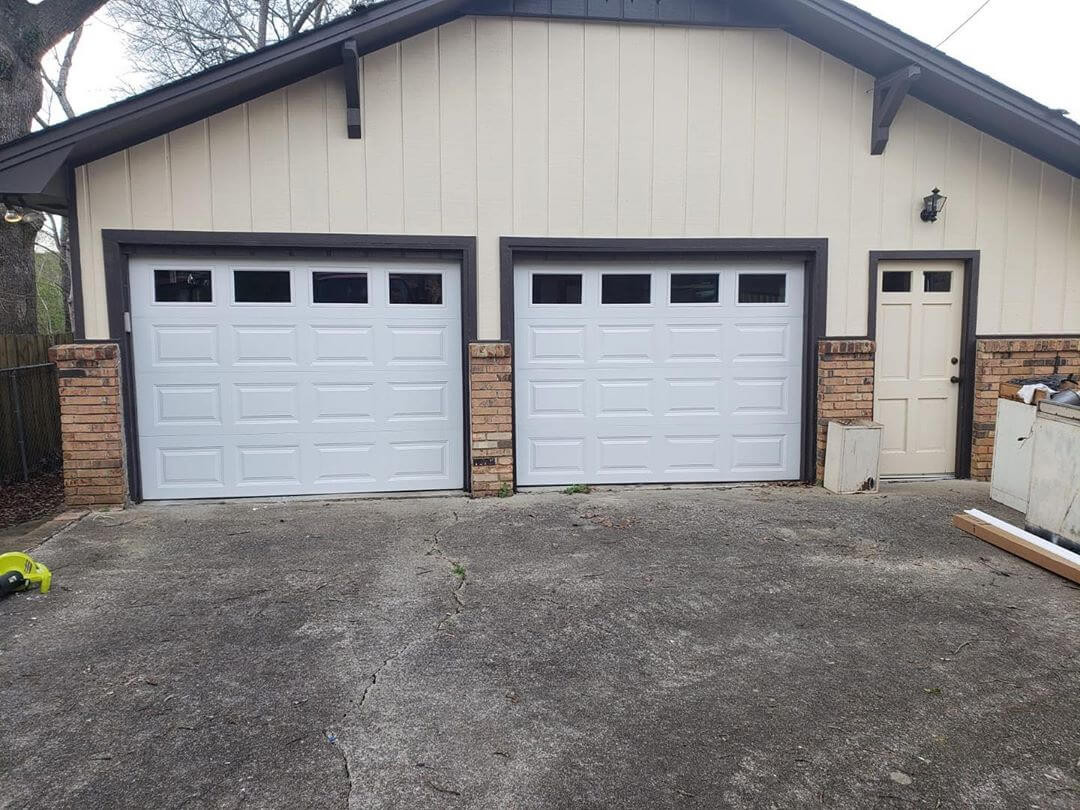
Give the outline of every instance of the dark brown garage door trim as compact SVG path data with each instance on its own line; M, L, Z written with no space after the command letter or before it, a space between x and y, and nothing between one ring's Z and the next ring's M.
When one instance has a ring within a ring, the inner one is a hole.
M123 384L124 426L130 496L133 501L142 501L138 446L137 419L131 332L126 330L125 314L130 312L129 259L130 255L153 253L158 255L259 257L278 258L289 256L316 258L375 256L386 258L401 257L449 258L460 262L461 271L463 458L465 488L469 486L471 431L468 397L468 344L476 339L476 237L377 235L118 230L105 229L102 233L107 308L110 339L121 344L121 372Z
M975 392L976 330L980 259L980 250L896 250L891 251L871 251L869 255L869 280L868 337L876 342L877 301L879 285L879 265L881 261L928 261L939 260L962 261L965 269L962 307L961 350L959 369L961 380L957 413L957 433L955 467L957 478L970 478Z
M516 257L597 259L606 258L670 259L787 256L803 259L806 271L804 325L803 390L801 444L801 480L810 483L814 482L817 408L817 342L825 336L828 252L828 239L771 238L579 238L503 237L500 241L500 266L501 332L503 340L514 343L514 265ZM513 416L514 455L516 459L516 404Z

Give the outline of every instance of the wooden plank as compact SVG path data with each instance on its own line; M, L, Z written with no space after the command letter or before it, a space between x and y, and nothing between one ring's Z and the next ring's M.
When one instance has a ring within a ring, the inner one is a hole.
M954 516L953 521L954 526L976 537L1074 582L1080 585L1080 555L1073 554L1065 549L1054 546L1055 551L1050 550L978 517L967 513L961 513Z
M7 368L15 365L15 335L0 335L0 368Z

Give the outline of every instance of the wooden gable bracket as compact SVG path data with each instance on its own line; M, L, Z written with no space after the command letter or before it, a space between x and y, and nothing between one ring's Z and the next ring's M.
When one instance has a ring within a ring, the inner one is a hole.
M917 66L909 65L875 80L871 142L871 155L882 155L888 143L891 125L912 85L921 75L921 69Z
M346 119L347 127L347 138L352 139L358 139L362 138L359 80L359 66L360 62L356 40L348 40L342 44L342 62L343 78L347 111Z

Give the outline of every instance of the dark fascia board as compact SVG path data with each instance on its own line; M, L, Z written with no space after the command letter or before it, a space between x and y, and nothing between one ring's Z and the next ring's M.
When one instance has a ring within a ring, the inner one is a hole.
M467 7L467 13L485 16L504 16L688 25L719 27L777 27L776 14L757 3L750 3L745 0L475 0Z
M354 14L189 77L149 91L0 146L0 181L19 164L26 164L61 150L67 150L62 162L77 166L194 122L341 64L343 43L354 40L360 54L368 53L458 17L466 0L388 0L360 14ZM0 199L14 200L11 187L0 183ZM33 181L45 185L52 179L44 177Z
M55 162L45 157L65 149L63 164L79 165L194 122L342 63L342 43L355 39L359 54L367 53L469 13L481 13L486 7L506 0L388 0L361 13L352 15L208 70L0 146L0 201L21 202L16 188L5 182L17 165L42 160L19 183L51 188L53 192L22 196L22 202L59 211L71 204L47 167ZM1076 177L1080 177L1080 125L841 0L743 0L763 20L773 20L791 34L877 77L909 64L922 68L922 76L910 91L913 96ZM575 17L572 0L550 0L550 13L538 8L534 15ZM665 18L664 22L686 24L703 17L695 8L706 0L683 1L688 19ZM582 18L600 17L591 0ZM527 0L517 0L515 13L526 13Z
M16 164L6 169L0 169L0 187L3 191L3 198L22 206L61 213L67 206L68 190L64 168L71 150L70 146L45 153L31 160Z
M921 67L921 78L911 87L910 95L972 126L1051 164L1075 177L1080 177L1080 125L1037 101L948 56L941 51L841 0L770 0L785 17L785 27L790 33L876 77L884 76L907 65Z

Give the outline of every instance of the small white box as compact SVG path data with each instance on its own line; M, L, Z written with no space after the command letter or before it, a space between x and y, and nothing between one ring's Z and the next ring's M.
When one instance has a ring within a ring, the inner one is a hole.
M831 421L828 426L824 478L824 487L834 493L847 494L878 491L879 462L881 447L882 425L870 420Z

